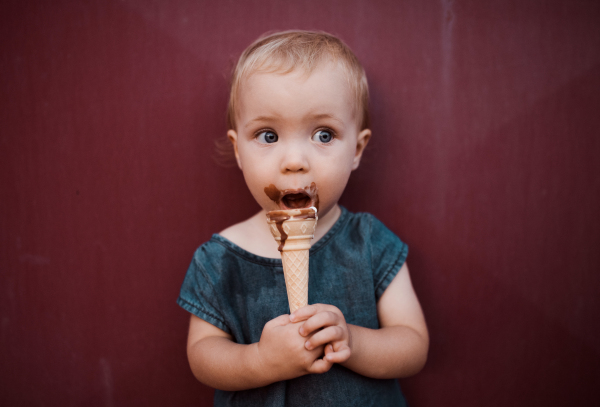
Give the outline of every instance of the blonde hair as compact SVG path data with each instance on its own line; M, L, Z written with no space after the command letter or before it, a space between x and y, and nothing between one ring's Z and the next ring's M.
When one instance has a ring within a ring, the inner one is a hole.
M236 126L235 114L239 90L242 83L248 76L257 71L288 73L299 68L309 74L317 67L324 62L332 62L339 63L343 70L356 99L356 112L362 116L359 122L361 130L369 127L370 123L368 103L369 99L368 84L364 70L357 58L347 45L333 35L323 32L303 31L295 30L274 33L261 37L249 46L241 55L233 71L231 80L227 119L228 128L235 130Z

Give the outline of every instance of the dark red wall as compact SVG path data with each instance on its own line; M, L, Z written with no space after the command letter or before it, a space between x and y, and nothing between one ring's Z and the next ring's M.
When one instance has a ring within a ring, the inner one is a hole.
M366 67L371 84L374 137L361 168L354 174L341 202L351 210L372 212L409 243L411 272L431 330L430 360L421 375L401 382L412 406L584 406L600 404L600 254L600 3L591 0L437 1L176 1L164 2L135 0L61 1L2 1L0 12L0 406L121 406L211 405L213 392L195 381L188 368L185 350L188 315L174 303L194 249L218 231L258 210L236 168L222 168L215 163L214 140L224 135L228 69L244 47L265 30L294 28L321 29L340 35L355 51Z

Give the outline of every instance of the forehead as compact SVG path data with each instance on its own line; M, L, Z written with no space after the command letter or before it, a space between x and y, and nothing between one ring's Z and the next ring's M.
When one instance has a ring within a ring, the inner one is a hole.
M274 68L257 70L251 73L241 82L238 95L240 101L236 115L243 121L247 121L256 116L269 115L275 117L299 117L305 115L332 115L344 121L356 121L357 103L345 71L339 64L327 63L316 67L311 73L300 68L287 72Z

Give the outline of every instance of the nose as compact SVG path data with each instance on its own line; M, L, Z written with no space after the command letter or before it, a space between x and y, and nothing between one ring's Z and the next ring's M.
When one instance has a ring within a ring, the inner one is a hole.
M281 165L281 171L284 173L304 173L309 171L309 161L307 155L307 151L301 146L297 143L290 143L284 150Z

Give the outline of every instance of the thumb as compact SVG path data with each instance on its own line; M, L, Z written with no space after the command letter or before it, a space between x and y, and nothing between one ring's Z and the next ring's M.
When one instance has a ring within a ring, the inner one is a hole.
M290 323L290 316L287 314L283 314L269 321L266 325L268 325L272 327L279 326L284 326Z

